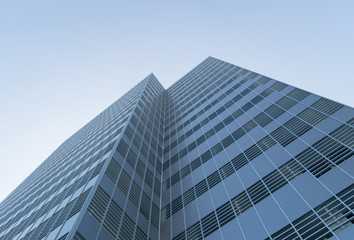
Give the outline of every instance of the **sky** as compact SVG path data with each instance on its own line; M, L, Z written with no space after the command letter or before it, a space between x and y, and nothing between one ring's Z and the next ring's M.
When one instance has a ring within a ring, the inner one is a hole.
M206 58L212 56L353 107L354 103L354 1L311 0L307 1L272 0L264 1L192 0L166 1L74 0L33 1L5 0L0 2L0 202L63 142L103 110L152 72L166 88Z

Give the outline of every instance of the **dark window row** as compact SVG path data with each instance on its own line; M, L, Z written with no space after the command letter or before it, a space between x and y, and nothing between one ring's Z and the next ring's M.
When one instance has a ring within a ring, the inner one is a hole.
M353 224L354 218L353 212L354 204L354 185L350 186L337 195L345 204L340 203L334 196L330 199L314 209L320 215L321 219L319 219L313 211L307 212L304 216L293 222L297 231L294 231L290 224L278 232L272 235L272 239L299 239L298 232L302 239L319 239L318 237L332 236L329 231L328 226L333 230L339 232L349 225ZM173 240L190 239L199 239L203 237L206 237L226 224L251 207L252 205L248 196L243 192L221 206L204 217L199 221L195 223L173 238ZM253 186L248 189L254 197L251 196L251 199L261 199L262 197L255 195L258 194L251 189ZM278 186L272 185L275 190ZM320 233L318 229L324 229ZM333 209L335 206L339 206L337 208ZM322 223L326 221L326 225Z
M128 139L132 140L133 145L138 149L142 148L141 149L142 154L146 157L149 152L148 161L152 167L156 169L159 174L161 174L161 162L156 155L152 152L162 152L162 148L159 146L157 146L157 142L152 138L149 145L151 149L149 149L139 136L139 134L135 134L133 130L131 129L129 125L128 125L125 131L125 135L129 138ZM145 134L145 135L147 139L149 134ZM132 118L132 122L136 120ZM161 157L162 155L158 156ZM148 141L148 139L145 140Z
M91 189L91 188L84 192L78 197L70 202L63 208L55 213L49 218L41 223L39 226L28 233L22 238L21 237L22 240L37 239L41 239L48 235L49 233L58 227L63 224L63 222L77 214L81 209ZM6 239L6 237L3 238Z
M167 102L167 114L170 114L172 104L178 103L187 97L191 95L193 91L197 90L198 84L196 83L206 82L206 79L210 79L213 75L213 73L222 71L222 69L225 69L226 64L217 64L215 61L210 64L205 65L198 69L198 67L184 77L174 85L167 89L168 92L171 97L171 101ZM179 85L179 89L177 92L176 89L177 85Z
M220 85L229 78L228 82L223 84L220 88L224 88L237 78L240 75L237 75L229 79L231 76L235 74L235 71L229 71L231 72L226 71L224 76L224 72L219 72L215 75L214 73L212 77L208 77L208 81L202 81L203 85L198 82L192 89L188 88L187 92L190 94L186 95L185 99L176 106L173 107L173 109L166 113L166 117L171 121L177 116L178 116L182 115L185 111L202 99L205 99L206 94L211 93L210 89L212 84L216 85ZM209 96L210 99L210 95L211 97L213 93L212 92ZM215 95L218 92L214 92ZM195 95L200 94L197 96Z
M239 86L244 83L248 79L244 79L218 98L219 101L216 100L212 103L207 106L189 119L182 124L175 130L170 133L167 137L165 137L164 141L168 140L174 134L187 126L194 120L199 116L216 104L228 95ZM219 115L224 111L235 103L248 93L255 88L259 84L266 84L270 79L265 77L261 77L258 81L254 83L247 89L246 89L240 94L236 96L231 100L224 105L226 106L222 106L216 111ZM287 94L293 98L295 96L298 101L300 101L309 95L309 93L305 91L298 89L294 89L291 93ZM254 103L254 105L262 100L262 95L254 98L248 103L243 106L244 110L248 110ZM289 107L288 105L294 105L297 103L293 99L287 98L280 102L280 107L284 106L284 108ZM280 91L284 88L280 89L277 85L288 86L285 84L280 82L276 82L267 90L271 92L273 90ZM274 105L273 109L269 109L270 112L278 112L278 114L281 114L285 111ZM187 113L183 116L178 119L174 124L175 124L201 104L207 100L204 100L200 103L199 103ZM228 82L216 90L213 94L209 95L206 99L210 98L231 82ZM174 147L177 143L177 139L173 144L165 148L165 153ZM178 143L181 143L179 138ZM264 81L265 78L268 81ZM210 121L209 119L205 121ZM184 136L179 137L183 138Z
M14 201L8 207L12 211L7 211L7 215L2 218L3 221L9 214L12 216L13 221L7 221L7 223L12 223L18 221L18 217L26 215L28 211L53 194L60 188L82 171L82 168L78 171L72 173L65 179L62 178L80 162L78 160L84 159L89 156L82 157L81 151L85 151L89 148L101 142L101 144L95 147L90 153L93 153L103 146L109 139L102 141L108 134L114 137L111 132L105 132L105 129L112 127L124 116L121 113L120 118L113 119L108 117L107 111L112 112L116 106L114 104L80 130L71 138L58 148L57 154L51 157L34 172L19 188L24 191L17 193L22 195ZM108 151L110 151L113 145L109 145L98 154L104 154ZM81 182L78 182L71 186L70 187L70 191L75 191L74 187ZM95 141L90 140L90 135L94 134ZM35 201L30 202L31 196L36 196ZM30 216L31 222L33 222L37 218ZM76 156L80 155L80 159L72 160ZM103 121L109 123L102 126ZM14 208L10 208L14 204L18 206ZM84 143L88 141L90 142L89 146ZM92 164L93 158L85 167L89 164ZM16 193L9 197L11 198L15 197ZM99 127L101 131L96 131L97 127ZM20 203L24 203L28 206L26 207ZM101 136L97 138L97 134L101 134ZM20 211L17 215L13 213ZM115 130L116 134L120 133ZM27 205L32 202L31 206ZM41 194L41 198L37 196ZM38 210L36 214L40 213ZM69 142L71 144L65 144ZM42 181L45 184L41 184ZM72 165L71 167L67 165Z
M241 167L246 164L246 160L243 155L246 155L248 159L252 160L254 159L268 149L276 144L275 139L281 146L285 147L297 138L312 128L313 127L308 124L315 125L326 118L327 116L311 108L307 108L294 117L278 128L252 146L235 158L240 159L245 159L242 161L238 161ZM183 168L169 179L168 179L163 183L162 188L164 190L175 184L191 172L210 159L224 148L228 147L232 143L240 138L255 127L257 126L251 119L248 123L236 130L230 135L225 138L220 142L212 147L211 150L208 150L199 157ZM336 107L326 109L326 114L332 114L343 106L342 105L332 102ZM321 98L311 106L321 106L328 103ZM188 146L185 151L182 150L179 155L174 155L177 156L182 157L187 154ZM267 111L272 117L279 116L276 111L272 113L272 111ZM171 157L171 165L180 158L175 157ZM205 141L206 137L203 135L203 141L199 142L197 141L197 145L198 145ZM277 105L272 105L267 110L272 108ZM309 123L306 123L298 118L301 118ZM238 115L239 116L242 114L242 110ZM164 162L168 166L168 162ZM259 116L258 114L255 118Z
M131 149L130 149L128 153L128 145L121 139L117 149L120 154L125 158L128 164L135 170L135 166L138 162L137 173L145 182L149 187L153 189L152 183L149 177L144 179L144 175L143 172L146 167L146 166L137 156ZM159 186L154 188L154 192L158 197L160 194L160 190ZM153 176L153 173L148 169L146 169L148 177L149 176ZM155 183L156 181L155 187L156 185L160 186L160 182L155 176Z
M354 151L345 146L350 140L341 145L330 137L326 136L320 140L275 170L248 188L246 192L240 193L238 199L244 204L237 207L243 212L252 206L251 200L254 205L270 195L269 191L273 193L293 179L306 171L306 169L316 177L320 177L334 167L354 155ZM174 200L162 209L161 214L161 221L165 220L191 202L218 184L229 176L233 174L244 165L249 162L243 157L240 163L234 159L226 164L203 180L198 183L183 194L183 200L181 195ZM354 128L347 125L343 125L330 134L331 137L339 132L345 132L343 137L350 139L354 139ZM251 196L249 200L247 196Z
M289 240L296 239L328 239L332 237L333 233L337 234L354 223L354 185L351 185L336 195L340 200L335 197L332 197L312 210L306 213L291 223L275 233L271 235L271 238L266 238L266 240L270 239L279 240L285 239Z
M139 239L143 240L147 239L147 235L142 231L126 213L123 213L123 211L118 204L116 204L102 188L98 187L98 188L87 210L90 215L94 217L114 238L123 239L135 239Z
M33 213L28 217L21 221L22 223L11 230L12 234L20 232L43 215L47 213L47 210L49 210L61 202L75 191L88 182L93 178L98 175L102 168L103 162L99 164L99 165L92 169L86 174L79 179L73 184L67 187L59 194L47 203L40 209ZM27 205L19 204L17 207L18 211L17 214L13 215L3 227L2 225L1 231L4 231L21 218L27 214L34 208L44 201L49 197L59 190L79 174L86 169L86 167L83 169L79 169L73 172L68 176L64 179L62 179L51 186L50 191L48 191L44 194L40 196L37 196L35 201L25 204ZM90 162L85 166L90 166L91 164ZM10 219L14 219L11 222ZM39 190L36 192L40 192ZM49 187L50 185L46 186Z
M92 179L99 174L103 166L104 162L102 162L96 167L92 169L79 179L65 189L59 194L46 203L41 208L34 212L29 216L21 221L17 226L10 230L10 232L6 235L14 237L16 233L17 234L21 232L27 227L36 221L41 217L49 212L52 208L57 206L65 199ZM17 219L23 216L29 212L34 207L32 206L25 212L21 212L14 218ZM7 229L10 226L6 226Z
M203 90L204 91L200 93L197 98L198 102L194 104L191 108L182 115L182 112L180 115L176 120L171 119L168 121L172 123L165 127L165 132L167 132L173 125L173 127L177 126L177 123L184 119L191 113L196 109L201 106L227 86L237 79L241 75L237 75L232 78L228 80L225 84L217 88L212 91L211 90L207 88ZM164 139L164 141L167 141L170 137L174 135L178 132L183 128L187 126L194 120L201 115L206 111L208 111L206 109L202 109L188 120L167 135ZM229 86L229 88L233 91L237 90L240 87L245 83L247 82L247 78L244 78L233 86ZM221 100L231 93L230 91L228 94L220 96L220 100ZM209 109L218 102L214 102L213 105L209 105L205 107L205 108ZM217 85L221 84L223 80L219 80L216 84ZM237 99L236 98L233 100L237 101L241 98Z
M203 119L190 130L185 134L181 136L168 146L164 148L164 153L167 153L178 144L180 144L188 137L205 125L211 121L216 117L225 111L244 96L251 91L247 88L224 105L219 108L208 116ZM224 99L227 95L223 94L217 99L208 105L203 109L196 114L182 125L171 133L176 133L176 131L179 131L187 126L196 119L215 105ZM265 97L269 95L272 91L266 90L256 97L252 99L252 104L255 104L261 101ZM252 105L248 104L244 104L244 106L240 108L239 112L243 111L247 111ZM248 88L252 89L256 88L259 84L253 84ZM229 119L230 123L235 119L230 114Z
M106 171L106 175L111 179L114 184L116 184L119 188L139 210L146 219L150 220L150 207L152 202L153 209L151 216L152 223L158 230L159 226L159 208L155 204L155 203L151 201L151 198L143 192L141 188L136 184L125 170L121 168L121 166L113 159L112 159ZM157 184L155 181L155 185ZM142 197L141 195L142 192Z
M241 74L238 74L221 86L217 88L216 89L215 91L206 97L205 97L197 104L187 112L183 115L181 116L170 125L166 127L165 131L167 131L171 126L175 126L178 122L184 118L195 109L205 102L213 96L215 95L221 90L230 84L233 80L238 78ZM283 90L287 85L281 82L276 81L273 85L269 87L274 90L279 91ZM271 79L266 77L262 76L257 82L264 85L264 84L268 83ZM296 90L301 92L298 96L304 95L303 98L310 94L309 93L305 91L298 89ZM205 89L204 92L201 93L198 98L200 99L208 93L211 91L209 89ZM230 88L226 93L226 95L229 95L232 91L236 89L237 83L234 87L228 87ZM258 76L258 74L254 73L252 73L246 77L250 78L254 78L254 76ZM185 123L178 127L181 128L187 126L184 124L188 125L191 120L189 120ZM224 79L220 79L213 85L215 86L219 85ZM168 135L165 139L165 142L172 135L177 131L175 131L171 133L173 134ZM239 83L238 84L242 84L246 82L248 78L245 78ZM246 73L250 72L246 70ZM218 78L213 79L216 81L217 79ZM223 98L226 96L220 96ZM172 119L169 120L172 121ZM278 87L281 86L283 87Z
M171 85L168 90L169 90L171 95L175 95L180 94L181 89L183 90L185 88L182 88L187 83L191 81L194 77L198 75L197 73L202 72L206 72L203 70L207 70L212 68L216 65L216 61L213 59L209 57L201 63L196 66L192 71L190 71L179 80L181 81L178 81Z
M230 71L226 70L225 73L221 72L212 72L207 76L205 78L202 82L202 84L197 84L192 87L187 88L184 92L191 92L185 96L183 100L179 101L174 101L174 105L169 107L166 111L166 119L171 121L174 117L178 115L182 115L189 107L195 104L207 94L209 93L210 85L213 83L219 85L224 81L229 78L237 72L234 70ZM228 83L232 83L232 79L229 79ZM203 90L208 90L204 93ZM165 129L168 130L169 126ZM234 76L233 79L237 79Z
M138 106L135 110L136 114L141 118L141 120L139 124L137 124L137 129L142 135L145 129L149 132L149 133L155 140L153 141L158 141L158 139L162 139L162 134L157 130L163 131L163 123L162 125L163 120L162 117L155 117L154 119L154 115L162 116L162 107L157 105L156 102L154 102L148 106L143 107L142 105L142 101L140 101ZM161 122L161 124L154 124L155 120ZM147 124L147 128L142 126ZM150 111L149 115L146 114Z
M139 150L140 156L138 157L134 150L128 146L122 138L119 144L117 150L123 157L127 162L146 183L148 186L154 190L155 194L159 196L161 183L147 167L147 162L146 164L139 158L145 159L161 174L161 161L159 161L154 152L158 154L162 158L162 149L160 145L156 146L156 141L153 137L150 131L152 127L148 126L148 122L153 122L153 126L161 128L161 124L159 120L161 115L161 111L162 107L156 108L152 103L150 107L145 106L143 112L149 113L147 119L144 114L140 114L139 120L133 115L131 119L133 129L128 125L125 131L125 134L128 138L131 143ZM142 139L149 143L150 149L147 146ZM156 183L153 189L153 179L155 178ZM145 178L143 177L146 169L146 174ZM157 129L155 133L158 133ZM162 132L162 129L159 130Z
M46 164L43 164L40 166L45 167L45 173L42 173L42 179L32 179L31 182L32 187L27 185L25 189L26 193L22 195L11 203L9 207L12 211L7 211L7 213L1 220L5 219L7 215L14 216L16 211L21 210L25 208L22 203L26 204L30 203L29 199L33 196L38 196L43 190L47 191L52 188L56 186L56 190L60 188L62 182L72 178L82 171L82 170L71 173L65 180L61 179L69 172L72 171L73 167L69 167L68 164L72 166L78 164L78 160L75 161L71 160L72 156L65 156L61 156L62 160L56 159L55 161L56 163L50 167ZM101 156L102 152L104 154L109 151L110 151L113 146L111 143L111 145L101 150L102 151L95 156ZM92 150L92 153L96 151L111 139L108 139ZM86 153L83 157L81 154L80 159L88 158L91 156ZM119 134L120 130L119 128L116 134ZM66 164L69 159L71 163ZM10 206L17 206L13 208ZM42 201L42 199L37 201Z
M206 140L214 135L219 131L242 115L245 111L249 110L253 105L253 104L246 104L242 107L230 115L221 122L201 136L194 142L190 143L189 145L173 156L171 158L169 161L164 162L163 170L165 170L172 165L189 152L195 149L199 145L206 141ZM182 136L178 141L183 141L187 137L189 137L195 131L199 130L203 126L213 119L218 115L215 111L207 118L202 121L198 124L191 130L187 134ZM269 95L272 91L266 90L261 93L260 96L265 97ZM177 141L171 146L172 147L177 146ZM226 110L224 107L222 107L223 111ZM264 98L256 100L259 101ZM240 93L243 94L248 94L246 93Z

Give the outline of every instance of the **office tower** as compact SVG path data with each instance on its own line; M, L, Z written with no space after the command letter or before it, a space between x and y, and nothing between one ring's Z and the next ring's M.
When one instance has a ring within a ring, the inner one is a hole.
M214 58L209 57L165 91L152 73L66 141L39 167L0 204L0 239L225 239L351 239L354 234L354 180L354 112L352 108Z

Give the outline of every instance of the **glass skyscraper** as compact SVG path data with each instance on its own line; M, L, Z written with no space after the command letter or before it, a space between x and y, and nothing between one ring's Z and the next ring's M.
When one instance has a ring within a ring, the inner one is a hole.
M354 239L354 109L344 105L214 58L209 57L166 90L162 86L152 73L67 140L0 204L0 239L105 239L251 239Z

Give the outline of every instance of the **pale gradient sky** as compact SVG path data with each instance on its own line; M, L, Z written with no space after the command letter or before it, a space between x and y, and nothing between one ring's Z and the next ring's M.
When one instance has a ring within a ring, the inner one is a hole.
M80 0L41 0L5 0L0 3L0 195L0 202L65 140L150 73L153 72L165 87L169 86L207 57L212 56L354 107L354 1L329 1L324 0L294 1L285 0L239 1L182 0L176 1L129 1L107 0L102 1Z

